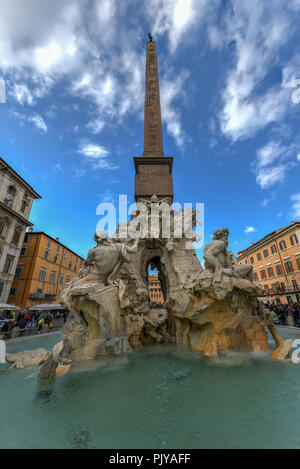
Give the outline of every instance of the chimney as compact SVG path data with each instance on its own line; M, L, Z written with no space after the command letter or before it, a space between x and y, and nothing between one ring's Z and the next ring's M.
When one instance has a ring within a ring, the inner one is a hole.
M57 237L55 238L58 243L59 241L59 237Z
M34 229L32 228L34 227L30 227L28 230L29 233L32 233Z

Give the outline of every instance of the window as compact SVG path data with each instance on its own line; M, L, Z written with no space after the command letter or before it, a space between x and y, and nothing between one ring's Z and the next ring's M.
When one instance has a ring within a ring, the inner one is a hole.
M48 248L50 248L51 244L51 242L52 241L48 240L47 245Z
M13 205L14 199L16 195L16 188L15 190L14 186L9 186L7 190L7 191L6 195L4 199L4 203L10 207L14 206Z
M292 264L289 260L285 262L285 268L287 273L293 272L294 271L292 265Z
M268 285L264 285L265 294L268 294L269 290L269 289Z
M1 297L1 296L3 292L4 287L4 283L1 282L0 285L0 299Z
M245 260L245 264L247 264L248 263L246 258Z
M294 246L294 245L298 244L298 240L296 235L295 234L290 237L291 245Z
M284 240L282 240L282 242L281 240L279 244L280 246L281 251L282 250L286 249L286 244Z
M74 272L77 272L77 266L75 264L74 268Z
M269 257L269 253L267 248L266 250L263 251L264 258L265 258Z
M26 256L27 254L27 250L29 249L25 248L21 248L21 252L20 255L22 256Z
M266 273L264 269L263 269L259 272L261 273L261 277L262 281L264 279L266 279Z
M72 261L72 253L70 253L70 258Z
M0 220L0 236L4 235L5 231L6 223L2 220Z
M281 291L285 291L286 289L285 283L283 282L281 282L280 285Z
M270 278L275 276L274 275L273 269L270 265L267 269L268 273L268 275Z
M67 250L65 248L64 250L64 256L68 255L67 254Z
M15 276L16 279L18 279L22 278L24 269L24 266L22 265L18 265L16 269Z
M17 288L11 288L9 296L15 298L17 295L17 290L18 292Z
M298 290L298 285L296 280L292 280L293 289L296 291Z
M21 233L22 230L18 227L16 228L15 228L13 236L12 241L13 244L18 245L20 239Z
M254 273L253 274L253 279L254 281L258 281L258 276L256 272Z
M60 245L57 245L57 252L61 251L60 250Z
M27 210L28 204L26 201L23 201L21 207L21 212L25 214Z
M54 258L54 263L57 264L58 260L58 256L57 254Z
M250 263L253 264L254 263L254 259L252 255L250 258Z
M9 256L7 256L4 266L3 272L5 273L9 273L13 260L13 257Z
M70 282L70 277L68 275L66 278L66 283Z
M60 274L59 279L59 285L62 285L63 284L64 276L63 274Z
M258 253L257 255L257 259L259 262L262 258L260 253Z
M44 259L48 259L49 257L49 251L47 250L45 250L44 255Z
M283 273L282 268L280 264L278 264L277 263L276 268L277 275L282 275Z
M72 270L72 263L70 261L69 265L69 269Z
M271 251L273 255L274 254L278 252L277 251L276 245L272 245L271 247Z
M56 272L51 272L50 279L50 283L55 283L56 277Z
M24 239L24 243L28 243L30 240L30 233L26 233Z
M41 281L45 281L46 277L46 269L42 268L40 271L39 276L39 280Z

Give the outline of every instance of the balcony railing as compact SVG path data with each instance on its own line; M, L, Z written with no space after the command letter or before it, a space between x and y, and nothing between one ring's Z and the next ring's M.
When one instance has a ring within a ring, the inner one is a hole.
M29 299L39 301L39 300L54 301L56 300L56 295L52 294L37 293L37 292L35 293L30 293L29 295Z

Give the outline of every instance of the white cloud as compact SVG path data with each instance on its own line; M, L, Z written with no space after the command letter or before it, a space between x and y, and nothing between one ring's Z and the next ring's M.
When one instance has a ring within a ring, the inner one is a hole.
M47 126L44 120L40 115L36 114L35 115L28 117L28 121L33 123L36 127L36 128L40 130L44 133L46 133L48 129L47 130Z
M259 169L256 179L257 183L259 184L262 189L266 189L272 186L276 183L280 183L284 180L286 173L286 168L284 165L280 165L270 168L263 168Z
M153 22L152 32L154 36L167 34L169 39L171 53L174 53L183 37L187 39L187 34L190 33L190 29L196 22L199 28L199 23L205 15L209 2L206 0L149 0L147 3L148 13Z
M300 219L300 192L291 196L291 199L293 203L292 206L292 215L295 219L296 218Z
M117 122L123 122L128 115L135 114L142 118L144 99L144 79L145 57L141 50L141 40L146 31L142 31L137 17L132 17L131 29L123 19L129 14L128 8L140 10L146 17L148 23L152 23L154 35L168 34L172 51L175 51L183 37L188 40L190 27L197 25L197 19L204 19L209 0L149 0L144 8L139 0L132 0L128 2L119 2L113 0L54 0L50 3L34 0L26 0L26 9L23 4L24 0L0 0L0 45L1 69L8 84L9 96L24 106L38 105L40 99L51 94L55 86L63 84L63 91L83 101L85 106L89 106L87 128L94 134L99 134L106 125ZM176 109L174 103L181 93L173 89L165 98L166 108L162 109L168 132L181 144L183 133L180 120L180 107ZM161 66L160 75L162 81L176 82L180 86L174 71L165 76ZM57 108L51 117L58 118L60 110Z
M173 136L178 146L182 146L185 140L185 135L182 126L180 115L177 110L176 104L176 100L180 100L181 104L185 96L184 87L185 80L187 79L187 75L185 73L181 73L176 79L166 79L162 80L161 85L161 96L162 118L167 126L168 133Z
M23 106L25 104L32 106L34 104L34 100L31 92L28 86L24 83L20 84L15 83L12 90L11 89L10 95Z
M288 145L285 145L280 142L272 140L263 147L257 150L257 157L252 167L256 175L256 181L263 190L270 187L277 183L281 183L285 178L287 172L294 163L290 159L295 155L298 145L293 143Z
M251 226L247 226L244 231L246 234L254 232L258 231L253 227Z
M300 163L300 153L298 153L297 156L297 161L299 161Z
M105 125L105 123L100 119L96 119L91 121L87 124L87 128L92 132L90 133L96 134L100 134L103 129Z
M232 0L232 14L227 14L223 36L223 42L227 45L230 41L235 49L235 64L229 74L223 96L223 108L220 115L221 127L224 134L235 140L248 137L267 125L278 121L285 115L291 105L290 90L285 86L284 75L282 84L275 85L259 93L255 92L277 59L278 50L289 40L294 29L294 19L288 8L284 8L281 0L266 1L256 0L251 1L245 0ZM220 38L215 39L213 34L212 45L220 43Z
M109 152L103 147L100 146L92 143L82 143L78 153L80 153L90 158L104 158L108 156Z
M88 161L92 163L93 169L117 169L117 166L113 166L108 159L108 157L110 154L108 150L101 146L97 144L85 141L83 141L80 146L78 152L85 157Z

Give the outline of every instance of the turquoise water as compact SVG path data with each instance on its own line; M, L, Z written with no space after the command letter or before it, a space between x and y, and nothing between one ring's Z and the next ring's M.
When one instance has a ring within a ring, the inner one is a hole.
M159 345L154 347L146 347L131 355L79 363L67 374L50 384L39 385L36 379L37 369L0 370L1 397L0 404L1 428L0 448L233 448L300 448L300 365L272 360L270 354L228 353L215 360L201 358L200 354L184 347ZM60 338L56 334L45 338L41 337L31 342L10 345L8 352L43 346L50 348Z

